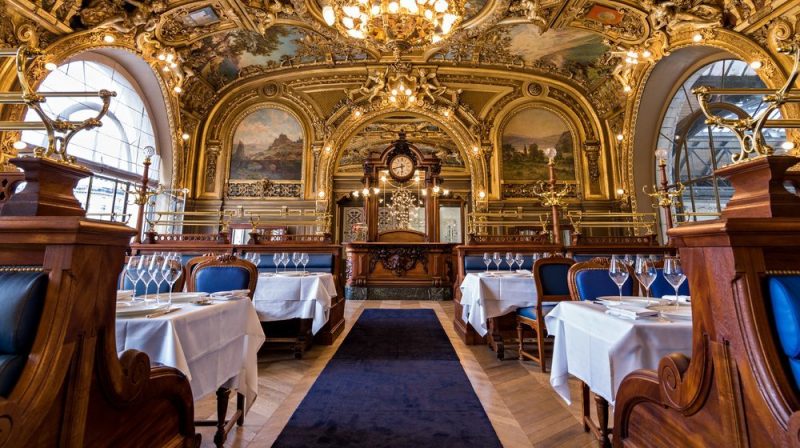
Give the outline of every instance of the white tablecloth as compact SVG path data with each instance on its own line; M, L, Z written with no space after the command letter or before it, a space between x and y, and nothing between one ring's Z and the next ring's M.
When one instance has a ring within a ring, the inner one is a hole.
M661 358L675 352L691 354L692 340L692 325L690 321L663 322L656 319L627 320L605 314L606 308L599 304L588 302L561 302L545 318L548 334L555 336L550 381L552 386L567 403L571 403L568 378L570 374L578 378L588 385L592 391L613 404L620 384L626 375L637 369L656 369Z
M482 274L468 273L460 285L461 291L462 319L471 325L482 337L488 333L487 319L504 315L519 308L533 306L537 304L537 296L534 279L531 274L522 274L491 276Z
M252 303L247 298L201 306L182 303L174 305L182 308L178 311L154 318L120 318L116 320L116 343L118 352L134 349L147 353L152 361L176 368L185 374L190 381L193 397L197 400L215 392L221 386L237 388L245 395L248 409L257 395L258 387L257 352L266 339Z
M263 273L259 275L254 295L254 304L260 320L265 322L291 319L295 318L306 319L312 319L312 333L316 334L328 321L332 301L337 295L334 279L330 273L312 273L311 275L294 277L277 275L270 273Z

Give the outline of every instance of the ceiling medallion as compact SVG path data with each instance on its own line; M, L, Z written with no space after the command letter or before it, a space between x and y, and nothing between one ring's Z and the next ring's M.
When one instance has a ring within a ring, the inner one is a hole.
M329 0L328 4L323 4L322 13L325 22L346 36L363 41L381 50L397 53L438 43L450 36L464 18L464 0Z

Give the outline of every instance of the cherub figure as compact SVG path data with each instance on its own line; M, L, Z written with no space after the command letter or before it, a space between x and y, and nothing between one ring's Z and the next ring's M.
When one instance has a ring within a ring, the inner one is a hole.
M347 91L345 92L350 100L354 100L356 94L360 93L367 98L367 102L371 103L375 98L382 94L386 85L386 81L389 71L388 66L383 74L378 71L369 72L367 80L361 87Z
M428 97L432 103L436 103L436 97L442 95L447 91L447 87L441 85L438 80L436 73L423 68L418 69L418 79L417 84L423 98Z

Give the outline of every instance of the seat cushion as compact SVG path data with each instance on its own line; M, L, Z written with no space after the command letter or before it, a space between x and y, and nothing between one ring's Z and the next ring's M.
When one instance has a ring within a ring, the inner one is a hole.
M40 319L44 303L48 278L45 273L37 272L5 272L0 274L0 318L0 354L27 354L33 343Z
M768 284L772 313L776 332L785 356L787 357L796 385L800 388L800 276L777 276L769 278Z
M541 278L542 294L545 295L569 295L568 280L568 272L571 265L566 263L564 264L548 264L540 265L537 275Z
M7 397L13 389L25 365L27 359L27 355L7 355L0 355L0 396Z
M530 307L517 308L517 315L530 319L535 320L537 319L536 314L536 309L535 305ZM542 309L543 315L547 315L559 302L542 302Z
M576 272L575 281L578 295L580 300L596 300L597 297L606 296L615 296L619 295L619 290L617 286L610 278L607 270L603 269L587 269ZM622 295L632 296L633 281L629 277L622 288Z
M674 295L675 293L674 289L664 277L662 268L658 268L656 278L650 288L650 293L651 297L662 297L665 295ZM690 295L688 278L679 288L679 295Z
M214 293L214 292L235 290L248 289L250 282L250 272L239 266L210 266L202 268L195 273L195 290L199 292Z

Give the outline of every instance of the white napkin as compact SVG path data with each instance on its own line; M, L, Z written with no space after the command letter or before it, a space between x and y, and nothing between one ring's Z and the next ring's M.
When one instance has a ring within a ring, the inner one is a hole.
M516 272L522 274L531 274L533 273L529 270L525 269L517 269Z
M657 311L642 307L631 305L620 305L609 309L605 312L608 314L617 317L629 319L636 319L658 315Z
M249 295L249 290L243 289L244 290L239 290L221 291L209 294L210 296L216 298L230 296L245 296Z

